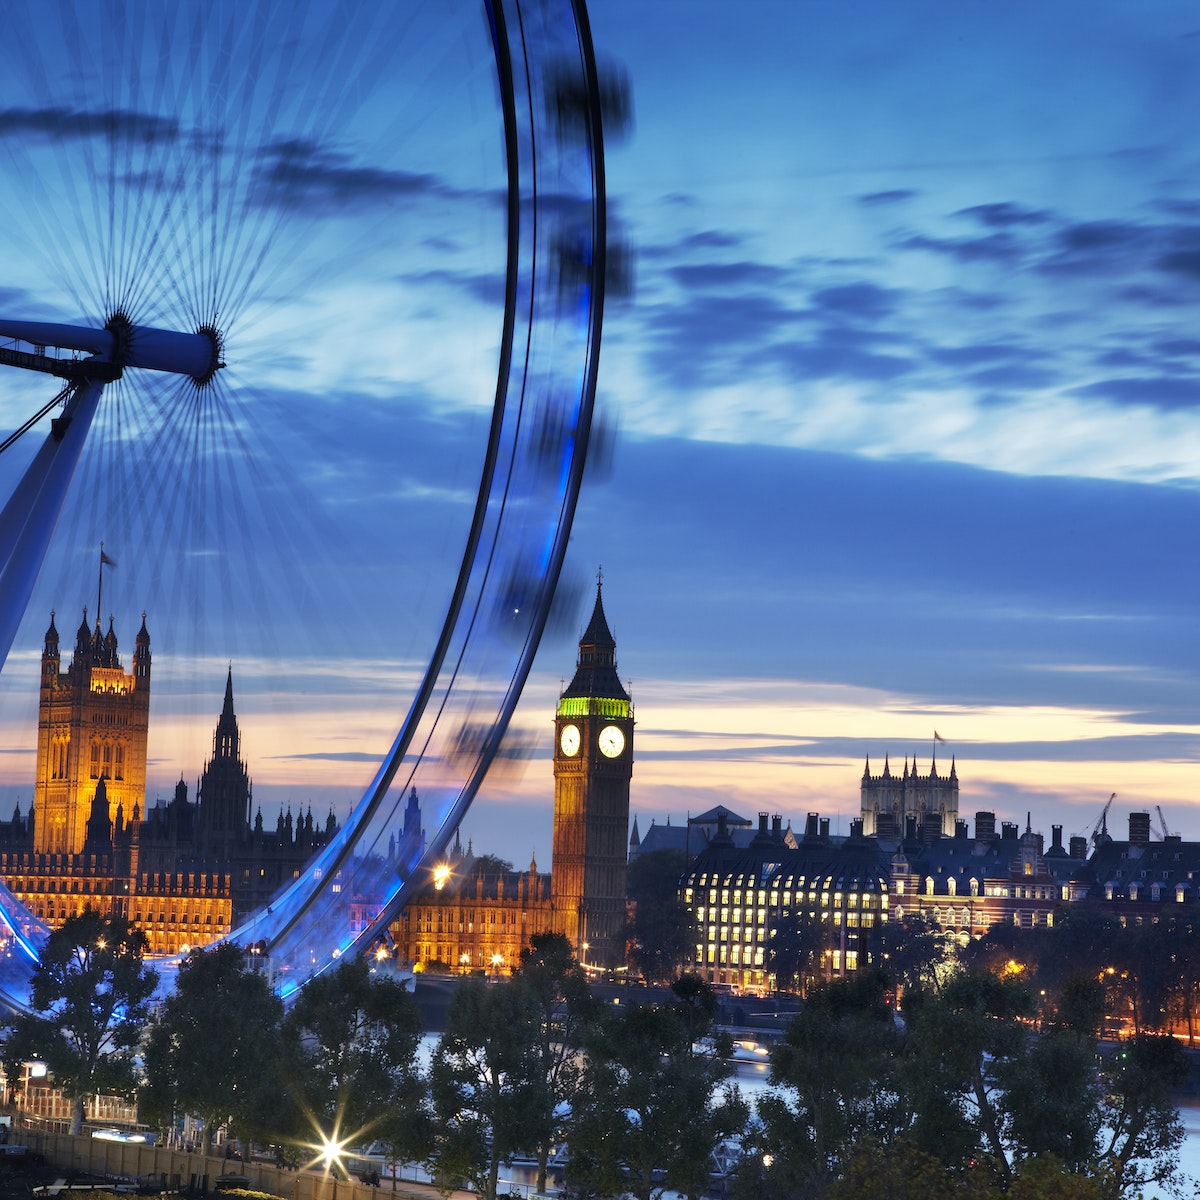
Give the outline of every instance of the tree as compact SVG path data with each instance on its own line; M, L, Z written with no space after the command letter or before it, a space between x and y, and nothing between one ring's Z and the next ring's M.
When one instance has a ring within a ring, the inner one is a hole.
M400 981L372 973L364 958L344 959L335 970L316 976L305 984L283 1023L284 1058L291 1096L329 1143L358 1143L378 1134L390 1145L398 1161L423 1159L428 1150L428 1115L424 1106L425 1086L415 1064L422 1026L414 997Z
M729 1076L729 1066L721 1060L691 1053L691 1032L676 1006L614 1006L591 1027L586 1043L587 1055L581 1099L572 1115L569 1130L569 1186L575 1195L608 1196L631 1193L640 1200L649 1200L667 1190L676 1190L689 1197L698 1197L708 1181L710 1158L719 1140L743 1129L748 1112L735 1087L714 1095L719 1084Z
M885 1147L908 1126L909 1116L905 1102L901 1060L902 1036L886 998L887 980L883 972L863 972L852 978L828 982L815 988L771 1054L771 1079L784 1092L759 1098L759 1152L770 1157L771 1167L761 1175L762 1196L819 1196L841 1172L852 1150L866 1139Z
M828 1191L829 1200L993 1200L998 1194L993 1188L994 1179L986 1166L954 1170L931 1155L925 1154L906 1141L902 1140L891 1146L884 1147L870 1140L853 1151L844 1170Z
M1105 1194L1108 1200L1139 1193L1149 1184L1169 1185L1178 1170L1178 1152L1185 1133L1178 1110L1169 1094L1188 1076L1189 1064L1185 1053L1174 1037L1142 1034L1123 1044L1103 1069L1101 1082L1104 1092L1101 1109L1103 1143L1096 1172L1106 1178Z
M280 1024L283 1018L283 1004L273 993L265 975L253 969L241 947L227 942L211 949L192 951L180 966L174 989L152 1020L144 1052L147 1085L142 1094L146 1114L165 1122L180 1111L196 1114L202 1121L201 1151L208 1154L213 1132L225 1123L251 1135L267 1132L279 1117L279 1099L285 1091L280 1083Z
M672 979L683 964L692 960L698 938L694 916L679 897L679 880L690 864L690 857L682 850L665 849L641 855L629 865L626 894L633 903L633 917L628 931L633 963L647 980L657 982Z
M99 1093L132 1095L137 1083L135 1056L158 977L143 961L145 937L122 916L107 916L89 907L50 933L31 981L31 1012L12 1021L2 1057L9 1079L18 1077L21 1062L35 1059L45 1061L58 1087L73 1100L72 1133L81 1133L86 1097Z
M436 1122L430 1164L436 1176L450 1185L468 1179L485 1200L495 1200L500 1163L517 1151L537 1144L549 1137L547 1083L539 1053L539 1010L531 988L509 981L491 983L481 978L465 978L459 985L448 1009L446 1027L435 1051L431 1069L431 1086Z
M1101 1115L1099 1106L1100 1092L1095 1068L1094 1041L1067 1029L1048 1030L1029 1042L1023 1052L997 1064L996 1078L1003 1091L998 1105L1004 1121L1004 1137L1014 1163L1027 1159L1049 1157L1073 1173L1087 1174L1096 1160Z
M514 973L514 982L528 991L535 1005L537 1022L535 1053L538 1072L546 1085L541 1097L548 1108L536 1123L540 1133L536 1141L538 1171L536 1191L545 1193L549 1158L554 1143L563 1137L566 1112L570 1112L579 1088L582 1070L579 1054L583 1029L594 1008L583 971L576 961L567 938L559 933L544 932L531 935L530 945L521 950L519 965Z
M774 918L769 929L766 956L767 970L774 975L776 989L782 992L799 991L802 995L806 993L808 982L820 976L824 953L829 946L829 926L817 919L799 911L783 911Z
M914 1115L911 1137L917 1147L951 1165L981 1154L991 1158L1005 1187L1012 1178L1012 1164L1005 1140L1005 1113L1002 1106L1004 1072L1007 1063L1024 1059L1035 1007L1029 989L1015 977L1001 978L983 970L959 970L935 993L923 988L910 992L905 1011L909 1036L909 1093Z
M909 996L907 1071L914 1120L909 1135L916 1146L951 1166L985 1155L996 1171L1000 1186L1014 1195L1094 1195L1093 1182L1106 1200L1135 1196L1148 1184L1171 1184L1176 1171L1183 1128L1169 1091L1187 1076L1187 1056L1174 1038L1141 1035L1126 1043L1096 1073L1096 1043L1084 1020L1075 1026L1057 1021L1035 1038L1032 1033L1033 998L1024 983L978 971L960 971L935 995L921 989ZM1052 1181L1066 1171L1072 1186L1056 1188Z
M950 957L950 941L938 922L925 912L909 912L901 920L890 920L877 927L875 943L875 962L893 979L899 1003L905 990L919 986L936 987L941 973Z

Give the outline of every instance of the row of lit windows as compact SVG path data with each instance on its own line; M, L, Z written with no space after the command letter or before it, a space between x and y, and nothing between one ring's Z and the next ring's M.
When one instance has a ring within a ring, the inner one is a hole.
M726 948L710 945L706 948L697 945L695 959L696 966L704 970L711 982L751 984L751 975L728 974L719 968L730 967L750 968L755 971L753 982L760 985L766 983L763 970L765 965L762 948L755 948L752 955L749 947L741 954L738 946L731 947L727 953ZM847 973L858 969L859 951L855 949L832 949L826 952L828 964L833 974L840 974L844 966ZM774 979L773 973L766 978Z
M214 924L213 913L204 914L203 920L199 914L185 914L180 922L176 913L172 911L170 918L170 925L189 925L195 927ZM163 925L167 923L165 912L160 912L156 918L152 912L144 916L142 912L138 912L134 918L134 923L140 925L144 923ZM219 915L216 924L222 923Z
M806 901L815 904L819 895L821 905L829 906L831 895L833 905L866 908L887 907L887 893L811 889L806 893L802 890L793 891L762 890L758 891L758 905L765 906L769 903L771 908L778 909L782 903L783 908L789 908L794 900L798 905ZM704 905L704 892L691 888L684 888L684 903L689 905L698 900L703 907L697 911L704 912L704 907L718 906L718 889L709 889L707 895L707 905ZM720 891L720 906L729 905L729 888ZM742 906L741 892L733 890L733 902L734 906ZM746 892L746 905L754 905L754 893ZM764 907L759 907L759 921L764 920ZM723 912L729 911L727 907L722 907ZM740 911L740 907L735 907L734 912ZM897 890L904 891L902 885Z

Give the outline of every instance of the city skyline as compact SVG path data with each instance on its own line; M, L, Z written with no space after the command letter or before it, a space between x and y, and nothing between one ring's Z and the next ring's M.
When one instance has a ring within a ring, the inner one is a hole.
M1112 817L1161 804L1172 830L1199 835L1200 663L1196 633L1200 364L1200 193L1196 181L1199 25L1175 5L1016 4L1001 12L942 3L760 4L735 14L725 6L607 2L590 12L598 53L629 72L636 129L608 152L608 192L618 234L635 247L634 295L609 307L601 356L600 412L616 434L611 466L584 488L566 573L578 607L541 649L514 724L525 769L488 781L463 833L515 862L549 859L552 717L560 680L568 678L599 565L622 678L631 680L638 725L631 807L641 826L725 803L743 813L820 811L848 830L864 760L929 763L935 729L958 760L963 810L1087 833L1114 791ZM257 796L345 803L386 742L422 666L428 627L414 617L408 646L291 661L216 648L175 687L200 692L194 719L169 706L151 716L152 787L166 799L176 771L197 771L229 657ZM422 370L406 398L409 448L363 447L363 478L387 477L412 527L444 520L447 544L472 497L469 466L435 491L421 457L461 436L438 423L448 396L486 391L484 305L496 270L462 256L409 269L427 308L463 319L476 343L468 360L455 340L403 338ZM50 607L73 611L62 587L29 616L3 711L0 763L5 794L32 796L31 690L19 695ZM309 396L314 414L340 388L355 394L372 422L373 356L348 376L272 362L267 387ZM148 600L132 577L138 546L116 539L112 597L124 648ZM150 611L165 704L187 639ZM319 499L349 506L312 445L288 458ZM444 568L420 546L410 561L380 567L391 595ZM93 548L80 542L68 577L87 603ZM353 337L357 349L379 328L374 316ZM359 550L366 556L379 529L366 521ZM298 690L277 700L282 678Z

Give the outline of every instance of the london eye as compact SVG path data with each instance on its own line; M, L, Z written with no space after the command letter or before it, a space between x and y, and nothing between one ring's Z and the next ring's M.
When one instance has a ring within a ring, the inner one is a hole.
M311 755L341 765L354 798L339 831L289 886L228 936L268 947L287 994L338 959L374 944L455 831L498 755L554 600L588 448L604 295L605 211L599 87L583 0L488 0L485 9L262 3L4 5L12 63L0 92L0 360L0 488L0 664L17 681L56 597L76 594L81 558L105 540L121 558L114 584L168 628L174 667L163 693L174 727L216 663L260 672L262 694L276 697L277 726L299 723L292 689L358 694L346 725L392 726L374 757L360 745ZM47 927L4 890L0 902L10 950L0 966L0 991L20 1005ZM415 788L431 835L422 844L396 848L405 803Z

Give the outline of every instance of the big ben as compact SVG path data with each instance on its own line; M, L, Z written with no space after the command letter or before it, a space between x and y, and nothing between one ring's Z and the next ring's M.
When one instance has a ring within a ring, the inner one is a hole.
M606 621L599 581L594 610L580 641L576 673L560 697L555 718L553 864L551 889L558 929L567 936L579 957L598 965L615 965L623 960L630 783L633 758L633 705L617 674L614 639Z

